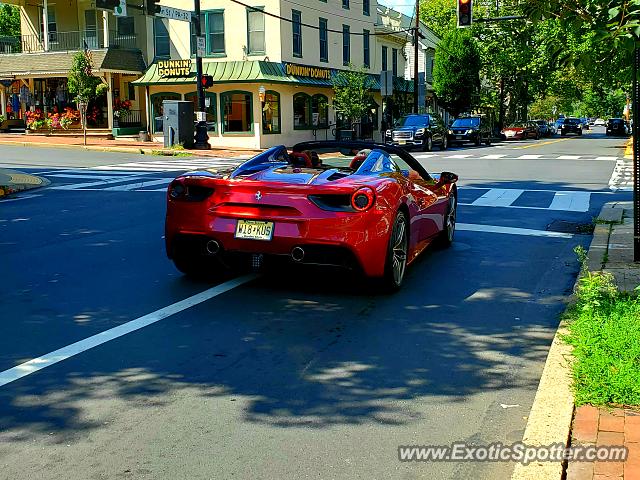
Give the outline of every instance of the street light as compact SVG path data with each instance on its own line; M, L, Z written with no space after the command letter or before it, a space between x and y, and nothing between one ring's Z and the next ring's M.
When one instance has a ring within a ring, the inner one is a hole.
M83 142L86 147L87 143L87 111L88 103L84 100L80 100L76 103L80 112L82 125L83 125L83 136L84 140Z

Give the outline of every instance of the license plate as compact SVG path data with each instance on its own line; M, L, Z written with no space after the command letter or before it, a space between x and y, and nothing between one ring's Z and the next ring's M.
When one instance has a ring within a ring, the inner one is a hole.
M238 220L235 233L235 238L268 241L272 240L274 229L274 222L247 220Z
M397 142L401 145L405 145L406 144L406 140L400 140Z
M515 132L509 131L507 133L506 131L506 136L509 137L511 137L515 135Z
M456 137L454 138L459 139L463 139L463 135L456 135Z

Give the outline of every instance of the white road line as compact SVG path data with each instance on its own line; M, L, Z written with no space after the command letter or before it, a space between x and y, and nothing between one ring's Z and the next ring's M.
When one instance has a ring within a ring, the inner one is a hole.
M139 182L100 189L104 191L130 191L135 190L149 186L153 186L162 184L167 185L174 180L170 178L148 181ZM163 191L167 189L162 189Z
M0 387L8 384L40 370L58 363L103 344L158 322L166 318L200 304L256 279L258 275L252 274L234 279L156 311L87 338L16 366L0 373Z
M490 154L479 158L484 159L498 159L503 158L507 156L506 154Z
M84 179L105 180L109 180L114 179L119 177L111 175L109 176L98 175L78 174L49 174L45 177L63 178L76 179ZM132 174L128 171L128 175Z
M599 160L606 160L615 161L619 159L616 157L600 156L602 157L597 157L594 159Z
M454 158L459 159L468 158L474 156L471 154L458 154L454 155L450 155L444 158Z
M414 155L414 158L419 159L423 159L432 158L437 156L437 154L417 154L419 155Z
M90 187L100 186L104 186L117 183L121 183L140 180L144 180L144 177L137 176L124 177L120 177L116 179L104 181L90 182L83 183L77 184L73 184L51 187L49 188L56 190L78 190Z
M579 191L568 192L557 192L554 196L553 200L549 208L551 210L556 210L580 212L587 212L589 209L591 193Z
M573 160L577 160L581 158L581 156L566 155L562 155L557 157L559 159Z
M536 154L527 154L525 155L523 155L516 158L520 159L539 159L544 155Z
M518 199L519 196L523 194L525 190L517 189L491 189L479 198L475 200L472 204L474 206L499 207L504 207L509 206Z
M497 226L492 225L457 223L455 227L459 230L466 231L492 233L516 235L523 236L529 236L555 238L563 238L568 239L573 237L572 234L557 232L521 228Z
M40 197L43 195L41 194L26 194L22 195L18 196L20 197L12 198L0 199L0 203L14 202Z

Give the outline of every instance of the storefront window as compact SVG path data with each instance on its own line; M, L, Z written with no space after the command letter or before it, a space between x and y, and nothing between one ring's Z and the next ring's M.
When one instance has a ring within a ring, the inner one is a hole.
M294 128L297 129L311 128L311 97L304 93L296 93L293 98L294 122Z
M206 91L205 102L206 122L208 131L216 131L217 119L217 106L216 97L215 93L207 92ZM199 111L197 92L192 92L185 95L185 100L191 100L194 105L194 112Z
M151 96L152 112L152 127L153 133L163 133L163 100L180 100L180 95L173 93L167 93L158 93Z
M263 110L263 134L277 134L281 133L280 102L280 95L274 91L267 91L265 95L265 100Z
M328 99L325 95L317 94L312 97L312 124L314 128L328 128Z
M252 108L252 94L248 92L236 91L234 92L226 92L221 94L221 100L223 111L223 133L240 133L251 132L253 127Z

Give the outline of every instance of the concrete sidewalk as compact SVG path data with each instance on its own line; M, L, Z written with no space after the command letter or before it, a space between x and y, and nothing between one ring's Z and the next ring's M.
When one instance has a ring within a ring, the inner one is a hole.
M11 170L0 168L0 199L5 197L10 194L45 186L49 185L51 183L47 179Z
M209 150L179 150L165 149L161 143L124 140L110 140L96 137L88 139L85 147L82 136L51 136L8 134L0 134L0 146L5 145L31 147L51 147L83 149L84 150L134 154L155 155L174 155L187 153L203 157L218 157L231 158L241 155L251 155L259 153L259 151L250 149L241 149L213 148Z

